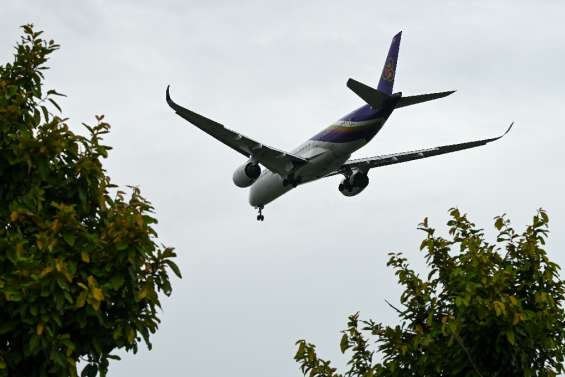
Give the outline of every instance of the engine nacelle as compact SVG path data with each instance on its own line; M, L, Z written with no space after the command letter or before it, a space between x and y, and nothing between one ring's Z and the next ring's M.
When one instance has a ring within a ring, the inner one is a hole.
M253 162L249 161L235 170L233 177L233 181L236 186L243 188L252 185L255 180L259 177L261 173L261 169L259 165Z
M364 190L368 186L369 182L368 175L360 171L354 171L350 176L343 179L338 188L341 193L346 196L354 196L358 194Z

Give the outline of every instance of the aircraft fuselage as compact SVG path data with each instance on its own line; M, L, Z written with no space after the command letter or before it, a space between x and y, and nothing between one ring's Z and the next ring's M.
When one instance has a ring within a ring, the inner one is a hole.
M361 107L340 119L296 148L291 153L307 160L306 164L296 169L293 176L302 184L319 179L338 168L350 158L351 154L365 145L378 133L394 109L394 102L385 108L376 110L367 105ZM293 189L293 185L284 183L284 178L280 175L264 169L261 175L250 188L249 197L249 203L254 207L260 208Z

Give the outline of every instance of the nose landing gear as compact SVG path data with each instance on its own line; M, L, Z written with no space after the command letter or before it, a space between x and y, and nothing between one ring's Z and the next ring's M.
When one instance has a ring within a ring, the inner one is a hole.
M263 217L262 212L263 206L259 206L261 207L258 207L258 212L259 212L257 216L257 221L264 221L264 215Z

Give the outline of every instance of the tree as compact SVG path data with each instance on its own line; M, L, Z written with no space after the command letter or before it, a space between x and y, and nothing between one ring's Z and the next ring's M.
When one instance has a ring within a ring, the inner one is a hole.
M130 196L116 189L103 169L102 162L111 148L102 143L102 138L111 128L100 115L95 126L83 125L87 136L82 136L71 131L66 120L50 111L62 112L54 97L62 95L54 90L44 91L42 82L48 56L60 47L55 42L42 39L41 32L34 32L32 25L24 25L21 41L17 44L13 62L0 66L0 376L77 376L77 360L87 361L82 376L106 375L110 359L118 359L110 352L120 348L136 352L142 339L150 349L150 336L158 327L159 291L169 296L172 290L168 274L169 267L180 278L179 269L170 258L176 257L172 248L157 245L151 204L141 196L139 189L134 187Z
M427 234L420 247L425 253L429 273L425 279L411 269L405 258L400 254L391 254L388 264L393 268L403 289L400 299L403 308L395 308L400 318L400 325L391 327L369 320L360 321L358 313L349 317L348 326L343 332L340 344L342 353L350 353L346 376L553 376L564 372L563 363L565 351L565 319L563 307L565 287L559 276L559 266L549 260L544 247L548 232L548 215L540 209L522 235L517 234L505 216L497 217L494 223L498 233L496 243L487 243L482 229L478 228L456 209L451 209L448 224L450 239L438 237L425 218L419 228ZM314 345L300 339L295 357L305 375L312 377L341 376L329 361L318 358Z

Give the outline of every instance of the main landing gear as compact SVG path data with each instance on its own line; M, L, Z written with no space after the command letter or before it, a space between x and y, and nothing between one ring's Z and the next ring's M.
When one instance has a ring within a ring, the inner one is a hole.
M298 186L302 181L302 178L300 177L294 177L294 175L287 176L289 177L284 178L282 183L283 187L290 185L294 188Z
M264 215L263 217L262 212L263 206L259 206L261 207L258 207L259 214L257 216L257 221L264 221Z

